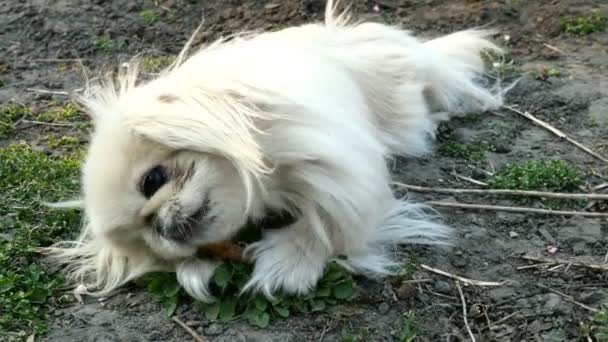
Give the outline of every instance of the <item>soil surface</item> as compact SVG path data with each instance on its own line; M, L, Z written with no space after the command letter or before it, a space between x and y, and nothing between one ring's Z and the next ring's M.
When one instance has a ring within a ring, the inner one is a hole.
M139 53L156 56L176 55L204 16L204 28L196 43L205 42L242 30L259 29L273 30L322 18L324 1L309 0L295 1L207 1L163 0L158 1L8 0L0 2L0 73L5 85L0 88L1 106L15 102L42 109L51 101L69 102L62 93L52 94L28 90L32 88L71 93L83 87L86 78L104 74ZM497 287L462 286L469 324L478 341L559 341L586 340L579 329L593 314L571 300L596 308L608 301L607 274L572 265L520 268L531 264L522 255L553 256L565 259L580 258L602 264L607 253L608 225L605 219L441 208L440 212L460 236L457 246L448 249L405 247L405 251L423 264L472 279L505 282ZM399 24L426 38L466 28L489 25L497 30L496 41L510 51L514 69L522 78L509 94L506 101L561 129L576 140L608 157L608 31L579 36L562 31L559 18L589 14L593 8L608 13L608 2L601 0L519 1L429 0L353 1L354 17ZM363 296L330 312L291 316L264 329L253 328L240 318L226 324L206 320L194 302L182 301L175 314L210 341L334 341L345 340L398 341L406 312L413 312L422 326L417 341L447 341L468 340L458 288L452 279L418 268L412 278L431 280L395 286L388 282L359 280ZM398 159L393 169L398 182L437 187L479 188L456 174L481 181L508 163L536 160L559 159L575 165L584 172L584 192L606 181L608 174L605 164L507 109L452 121L442 126L439 143L485 141L495 146L480 163L436 153L421 159ZM102 302L87 297L84 304L49 307L50 331L41 341L189 341L191 336L167 317L146 292L130 285ZM517 205L512 198L473 195L409 194L415 200L439 200L502 205ZM63 131L62 127L33 127L18 132L10 140L25 139L35 144L44 130ZM153 11L158 19L146 23L140 12Z

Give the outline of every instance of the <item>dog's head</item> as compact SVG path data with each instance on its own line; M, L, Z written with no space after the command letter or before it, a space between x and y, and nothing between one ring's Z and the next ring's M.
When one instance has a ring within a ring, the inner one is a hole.
M268 171L263 159L256 134L260 134L254 122L264 114L251 103L245 103L234 94L202 89L195 94L187 92L188 85L174 82L168 77L135 87L134 73L122 75L118 86L104 86L93 91L94 96L85 98L83 102L93 119L94 130L82 172L83 200L87 224L76 247L60 250L60 258L68 258L78 276L93 272L103 287L108 273L128 275L112 286L118 285L139 274L158 268L154 263L170 264L194 255L199 247L207 243L229 239L251 218L261 213L262 179Z
M170 79L163 79L125 91L110 103L88 102L95 124L95 131L83 170L83 178L85 209L93 232L117 243L126 243L130 240L141 240L156 254L165 260L192 255L201 244L228 239L244 224L251 213L252 197L259 184L258 180L266 169L256 141L253 121L259 110L241 102L233 95L202 90L197 94L181 93L179 84L173 87Z

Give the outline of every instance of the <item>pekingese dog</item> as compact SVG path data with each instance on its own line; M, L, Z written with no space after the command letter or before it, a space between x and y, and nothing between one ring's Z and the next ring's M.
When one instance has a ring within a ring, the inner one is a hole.
M487 38L489 32L469 29L425 42L400 29L377 23L351 23L328 1L324 23L303 25L269 33L242 35L208 45L186 58L184 50L175 63L152 81L138 84L134 62L115 80L89 88L82 101L94 121L94 131L82 170L83 204L86 221L78 241L61 244L52 249L55 258L67 265L71 278L89 282L102 295L150 271L175 271L180 284L191 296L203 301L214 300L208 286L219 261L197 257L197 247L213 242L229 240L249 221L262 222L270 215L286 217L287 227L264 230L262 239L248 246L246 252L254 264L253 275L243 290L271 295L277 291L300 295L314 288L328 262L334 259L352 272L372 277L387 275L400 260L395 260L393 246L404 243L436 244L450 242L450 231L424 206L394 196L387 161L393 155L419 156L428 152L437 124L451 114L483 110L501 105L501 94L477 82L483 73L482 50L499 50Z

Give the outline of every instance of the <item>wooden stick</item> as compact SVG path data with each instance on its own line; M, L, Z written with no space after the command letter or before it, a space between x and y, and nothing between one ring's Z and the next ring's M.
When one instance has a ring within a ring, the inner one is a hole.
M196 342L208 342L208 340L201 336L195 331L177 317L173 316L172 319L175 322L191 335Z
M568 301L578 306L587 310L595 313L599 313L601 311L600 310L590 307L584 304L577 301L571 296L559 291L544 285L540 284L535 284L540 288L548 290L557 294L562 297L567 301Z
M34 124L39 125L43 125L59 127L73 127L74 125L75 124L65 123L55 123L38 121L22 119L21 122L26 123Z
M27 61L34 62L43 62L58 63L71 62L86 61L89 59L75 58L47 58L43 59L31 59Z
M53 91L42 89L31 88L27 88L26 90L32 92L47 94L57 95L68 96L69 94L68 92L62 91Z
M426 270L440 275L445 276L451 279L456 280L468 285L481 286L501 286L505 282L498 282L482 281L465 278L445 271L440 270L436 268L423 264L421 264L420 267Z
M544 257L538 256L525 255L520 257L525 260L539 262L545 264L549 264L553 265L560 264L565 264L587 268L600 271L608 271L608 264L606 263L601 264L597 263L590 263L578 260L555 258Z
M608 194L599 194L593 193L589 194L581 193L562 193L538 191L517 190L505 189L469 189L447 188L437 188L412 185L396 182L393 183L393 184L405 189L417 192L426 193L460 194L479 194L502 195L511 195L528 196L565 199L577 199L600 200L608 200Z
M433 206L466 209L489 210L510 212L523 213L530 213L550 215L579 216L583 217L602 218L608 217L608 213L585 212L542 209L534 208L522 207L500 206L490 205L472 204L452 202L434 201L429 201L425 203Z
M481 181L465 176L459 174L455 172L453 172L452 175L462 180L467 181L474 184L481 186L487 187L489 185L486 183Z
M561 54L565 54L565 52L556 47L546 43L543 43L544 46L552 50Z
M474 334L473 334L468 322L466 304L465 298L459 281L455 281L460 297L462 305L463 317L464 323L472 342L476 342L476 340Z
M503 106L503 107L524 117L530 120L536 124L548 130L557 136L566 140L588 154L608 164L608 159L605 158L573 139L569 137L564 133L558 129L548 123L541 120L535 117L531 114L527 112L523 111L523 112L513 107L509 106Z

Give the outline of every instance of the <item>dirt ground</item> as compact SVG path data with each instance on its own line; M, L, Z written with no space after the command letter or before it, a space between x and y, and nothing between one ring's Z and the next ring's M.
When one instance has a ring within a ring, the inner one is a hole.
M71 92L84 86L83 68L90 77L110 70L139 52L151 55L176 55L204 14L205 26L198 43L245 29L276 29L322 18L324 1L311 0L293 1L199 1L7 0L0 2L0 76L6 84L0 88L1 106L16 102L40 109L51 101L69 101L62 93L50 94L27 90L31 88ZM499 287L462 287L468 308L468 321L478 341L583 341L580 326L588 322L593 313L565 297L594 308L608 302L608 274L574 266L517 268L531 264L522 255L548 256L548 247L557 247L554 256L566 259L580 257L602 263L608 251L608 225L604 219L448 209L439 210L460 235L459 245L449 249L406 247L405 251L420 263L472 279L505 282ZM594 8L608 14L608 2L601 0L484 1L466 0L353 1L354 17L399 24L426 38L468 27L487 25L497 29L496 40L510 51L514 70L523 77L506 99L557 127L585 145L608 156L608 31L582 36L564 32L559 23L562 17L586 15ZM356 301L327 312L293 316L263 329L254 328L239 318L227 324L207 321L193 302L182 301L175 314L184 321L191 321L193 329L211 341L398 341L406 313L413 312L421 326L418 341L455 341L468 339L458 290L453 280L418 268L412 278L430 279L397 291L389 282L357 281L364 292ZM394 169L396 181L418 185L467 188L479 187L456 177L453 173L483 181L487 175L482 170L498 170L506 163L560 158L584 170L584 192L608 180L606 165L512 112L503 110L455 120L442 127L438 146L455 140L463 142L486 141L495 147L481 163L437 153L420 159L398 159ZM88 297L84 304L49 307L50 331L41 341L188 341L192 337L166 317L147 292L129 286L103 303ZM475 195L409 194L416 200L456 200L469 203L514 205L512 199ZM38 144L37 127L11 137ZM153 10L158 20L143 21L141 11ZM63 127L44 127L48 130L62 131ZM0 140L0 147L11 141Z

